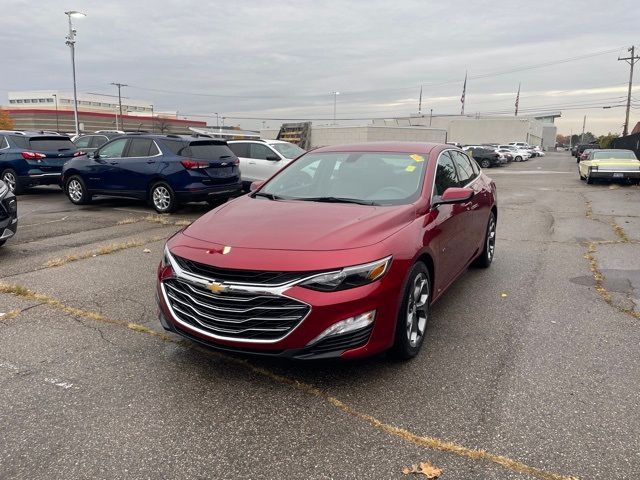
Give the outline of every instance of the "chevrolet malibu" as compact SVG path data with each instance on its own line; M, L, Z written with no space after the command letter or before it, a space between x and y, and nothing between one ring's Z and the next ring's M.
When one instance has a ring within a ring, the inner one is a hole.
M418 143L371 143L354 145L324 147L302 155L263 184L253 184L251 192L211 211L168 240L158 271L157 291L160 321L165 328L197 342L222 350L304 359L340 357L348 360L390 350L397 358L408 359L417 355L424 341L426 328L431 316L430 307L471 264L488 268L494 258L497 215L496 187L475 162L457 148L449 145Z

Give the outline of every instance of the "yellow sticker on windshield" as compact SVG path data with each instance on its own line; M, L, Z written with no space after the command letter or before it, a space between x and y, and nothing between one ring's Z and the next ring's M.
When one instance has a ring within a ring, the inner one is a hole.
M411 172L415 171L416 167L417 166L412 165L408 165L410 166L407 166L405 170L409 172Z
M409 156L415 161L418 162L423 162L425 158L417 154L413 154Z

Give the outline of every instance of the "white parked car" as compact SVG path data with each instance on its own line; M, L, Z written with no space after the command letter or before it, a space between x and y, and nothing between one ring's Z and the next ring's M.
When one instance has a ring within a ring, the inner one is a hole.
M512 150L513 160L517 162L524 161L528 160L531 156L531 153L527 150L517 147L513 145L509 144L510 145L499 145L497 149L503 149Z
M509 146L510 145L520 148L530 148L531 146L526 142L509 142Z
M292 143L278 140L264 140L231 140L227 142L229 147L240 160L240 165L241 177L246 190L252 181L263 181L269 178L283 167L305 152L305 150Z

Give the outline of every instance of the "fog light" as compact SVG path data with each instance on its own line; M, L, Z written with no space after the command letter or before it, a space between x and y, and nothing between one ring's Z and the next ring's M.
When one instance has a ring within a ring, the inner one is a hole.
M373 323L376 311L373 310L338 322L329 327L307 344L307 346L314 344L327 337L339 335L364 328Z

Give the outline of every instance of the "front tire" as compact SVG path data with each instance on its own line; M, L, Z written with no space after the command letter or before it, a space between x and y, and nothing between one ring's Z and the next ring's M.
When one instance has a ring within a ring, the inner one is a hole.
M87 190L86 185L80 176L75 175L70 177L66 184L65 190L68 197L71 202L77 205L85 205L91 202L91 196Z
M485 168L490 168L491 165L489 160L485 159L481 161L481 167L487 169Z
M516 162L520 162L522 161L522 157L520 156L516 156L515 159Z
M150 191L150 201L155 210L159 213L172 213L177 207L177 203L175 194L169 185L163 182L160 182L153 185Z
M24 188L21 184L15 170L9 168L4 170L0 178L8 187L11 192L17 195L24 193Z
M496 231L497 225L495 214L491 211L487 227L483 251L481 253L474 262L474 266L482 268L488 268L491 264L493 260L495 252Z
M405 286L396 325L394 344L390 352L396 359L407 360L413 358L418 354L424 341L426 326L430 318L431 275L424 262L415 263L409 273L407 282Z

